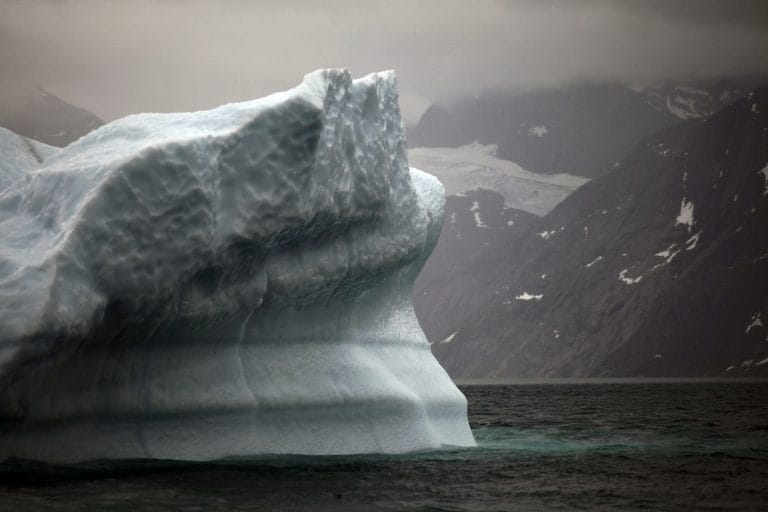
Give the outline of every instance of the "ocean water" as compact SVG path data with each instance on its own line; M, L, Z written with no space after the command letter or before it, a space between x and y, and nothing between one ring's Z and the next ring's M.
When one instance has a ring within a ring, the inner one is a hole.
M248 458L196 464L159 461L99 462L67 467L57 467L14 460L0 466L0 511L54 510L125 511L333 510L516 511L563 510L648 510L671 511L710 510L768 510L768 382L651 382L609 383L577 383L461 386L469 401L469 417L479 447L394 456Z

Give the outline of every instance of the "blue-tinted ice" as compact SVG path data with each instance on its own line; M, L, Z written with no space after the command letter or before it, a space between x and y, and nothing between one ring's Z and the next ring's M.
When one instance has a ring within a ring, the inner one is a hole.
M265 453L338 454L376 452L394 453L453 445L474 445L466 415L466 400L433 357L411 307L411 285L435 243L442 223L444 192L436 178L408 167L395 75L388 71L353 80L347 70L321 70L308 75L297 88L261 99L194 113L134 115L107 124L60 151L50 151L40 168L5 175L8 184L0 193L0 459L11 456L52 461L71 461L101 458L170 458L194 460Z

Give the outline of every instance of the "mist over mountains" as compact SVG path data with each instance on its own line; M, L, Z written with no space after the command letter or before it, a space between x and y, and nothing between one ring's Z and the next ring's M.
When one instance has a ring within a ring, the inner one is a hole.
M515 162L526 170L541 173L565 173L591 178L609 173L634 145L642 138L682 120L701 118L710 115L760 84L768 82L765 77L748 76L680 84L664 83L646 88L618 83L586 83L514 93L488 93L475 97L465 97L448 105L436 104L429 107L409 136L409 146L457 147L475 142L498 145L497 156Z
M522 128L506 139L508 132L499 131L495 142L522 152L519 160L544 163L550 156L542 142L552 133L560 136L549 147L563 152L578 147L573 161L594 157L593 178L543 217L505 208L503 198L493 190L476 190L448 200L443 234L434 255L417 282L414 304L437 357L455 378L481 378L635 376L723 376L768 374L768 138L768 89L732 88L704 92L689 86L670 86L665 93L605 87L556 94L600 104L599 90L617 92L607 97L611 108L590 108L578 101L568 109L548 110L550 103L531 100L554 93L535 93L513 108L547 113L552 117L485 117L492 126L500 119ZM623 130L617 120L635 109L661 121L657 131L644 137L630 126L619 137L601 139L595 134ZM639 138L617 163L611 161L629 141L631 132ZM555 129L567 125L558 115L575 127L580 116L586 131ZM543 137L524 131L550 123ZM442 143L445 130L438 130L433 139ZM614 104L621 95L626 100L622 107ZM447 120L438 126L453 128Z

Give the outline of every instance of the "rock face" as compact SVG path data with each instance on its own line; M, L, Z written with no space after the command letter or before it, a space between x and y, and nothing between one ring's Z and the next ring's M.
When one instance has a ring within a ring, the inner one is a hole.
M443 215L444 191L435 178L408 167L395 78L389 71L353 81L347 71L312 72L297 88L251 102L226 105L207 112L131 116L105 125L55 154L0 195L0 374L0 455L58 461L137 457L197 459L264 453L327 454L404 451L474 443L466 418L466 401L432 355L411 306L412 283L437 240Z
M761 88L710 117L690 120L655 134L636 146L613 172L584 184L542 219L503 209L501 197L488 192L465 198L448 199L443 237L416 284L415 307L437 357L455 378L678 376L768 376L768 163L768 89ZM485 226L480 228L471 219L476 212ZM505 219L516 221L507 227Z

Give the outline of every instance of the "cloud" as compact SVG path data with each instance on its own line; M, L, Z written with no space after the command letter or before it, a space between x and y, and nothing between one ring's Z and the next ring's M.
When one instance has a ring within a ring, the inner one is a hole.
M296 85L305 73L320 67L350 67L356 76L380 69L396 69L400 80L404 115L412 121L435 99L505 87L530 87L580 79L621 80L642 83L667 78L708 77L726 74L768 72L768 25L765 2L679 1L621 2L607 1L421 1L363 2L345 1L313 2L210 0L173 1L127 0L6 1L0 4L0 79L40 85L107 119L139 111L170 111L208 108L225 102L249 99Z

